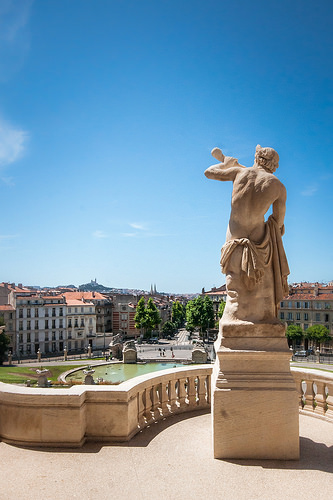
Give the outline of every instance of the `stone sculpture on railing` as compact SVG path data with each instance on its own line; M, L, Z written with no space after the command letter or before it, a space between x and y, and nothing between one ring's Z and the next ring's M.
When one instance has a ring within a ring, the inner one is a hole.
M277 308L280 301L288 292L287 278L289 270L282 242L284 227L286 192L284 185L274 176L279 160L277 152L271 148L262 148L259 144L256 148L254 166L247 168L239 164L237 159L225 156L219 148L214 148L211 154L221 162L210 167L205 172L206 178L233 182L230 218L225 242L221 252L221 267L226 276L227 301L223 316L220 322L219 335L215 345L217 356L213 374L213 416L214 456L218 458L263 458L294 459L299 457L298 420L298 410L296 388L290 372L289 362L290 354L285 336L285 326L277 319ZM272 215L265 222L265 215L272 206Z

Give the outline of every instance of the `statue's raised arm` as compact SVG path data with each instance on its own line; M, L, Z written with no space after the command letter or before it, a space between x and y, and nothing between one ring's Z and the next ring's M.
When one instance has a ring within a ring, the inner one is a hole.
M211 152L212 156L221 162L208 168L205 172L205 176L210 179L225 181L233 181L240 169L246 168L238 163L237 159L232 157L226 156L225 157L220 148L215 147Z

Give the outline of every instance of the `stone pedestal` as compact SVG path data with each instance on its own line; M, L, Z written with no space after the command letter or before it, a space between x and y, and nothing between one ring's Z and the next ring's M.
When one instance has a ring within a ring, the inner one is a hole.
M223 323L223 317L220 323L220 331L215 346L217 356L212 377L212 408L214 457L224 459L276 459L287 460L299 458L299 418L298 397L295 384L290 371L290 353L285 336L285 326L279 323L273 324L256 324L243 322Z

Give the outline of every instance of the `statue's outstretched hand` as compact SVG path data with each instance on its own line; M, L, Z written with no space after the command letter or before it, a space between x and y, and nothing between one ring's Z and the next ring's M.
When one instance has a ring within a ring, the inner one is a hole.
M216 147L211 151L211 155L216 159L222 163L224 162L224 160L225 156L223 154L221 149L217 147Z

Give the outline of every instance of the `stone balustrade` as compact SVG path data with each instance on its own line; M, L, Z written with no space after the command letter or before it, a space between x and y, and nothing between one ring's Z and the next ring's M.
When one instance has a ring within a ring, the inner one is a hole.
M0 437L3 441L19 445L36 446L78 447L88 440L94 441L113 442L128 441L138 432L147 426L171 415L210 407L210 394L212 366L198 365L176 369L174 368L137 377L117 385L74 386L68 389L47 389L23 387L0 383Z
M333 373L312 369L294 368L293 366L292 372L296 385L300 400L300 412L312 416L317 416L333 422Z
M175 414L210 408L212 365L197 365L186 367L169 369L137 377L117 385L74 386L68 389L37 388L23 387L0 383L0 437L3 441L14 444L28 446L80 447L86 441L117 442L130 440L137 432L154 423ZM333 374L316 371L293 368L292 372L295 379L300 399L300 411L333 421Z

